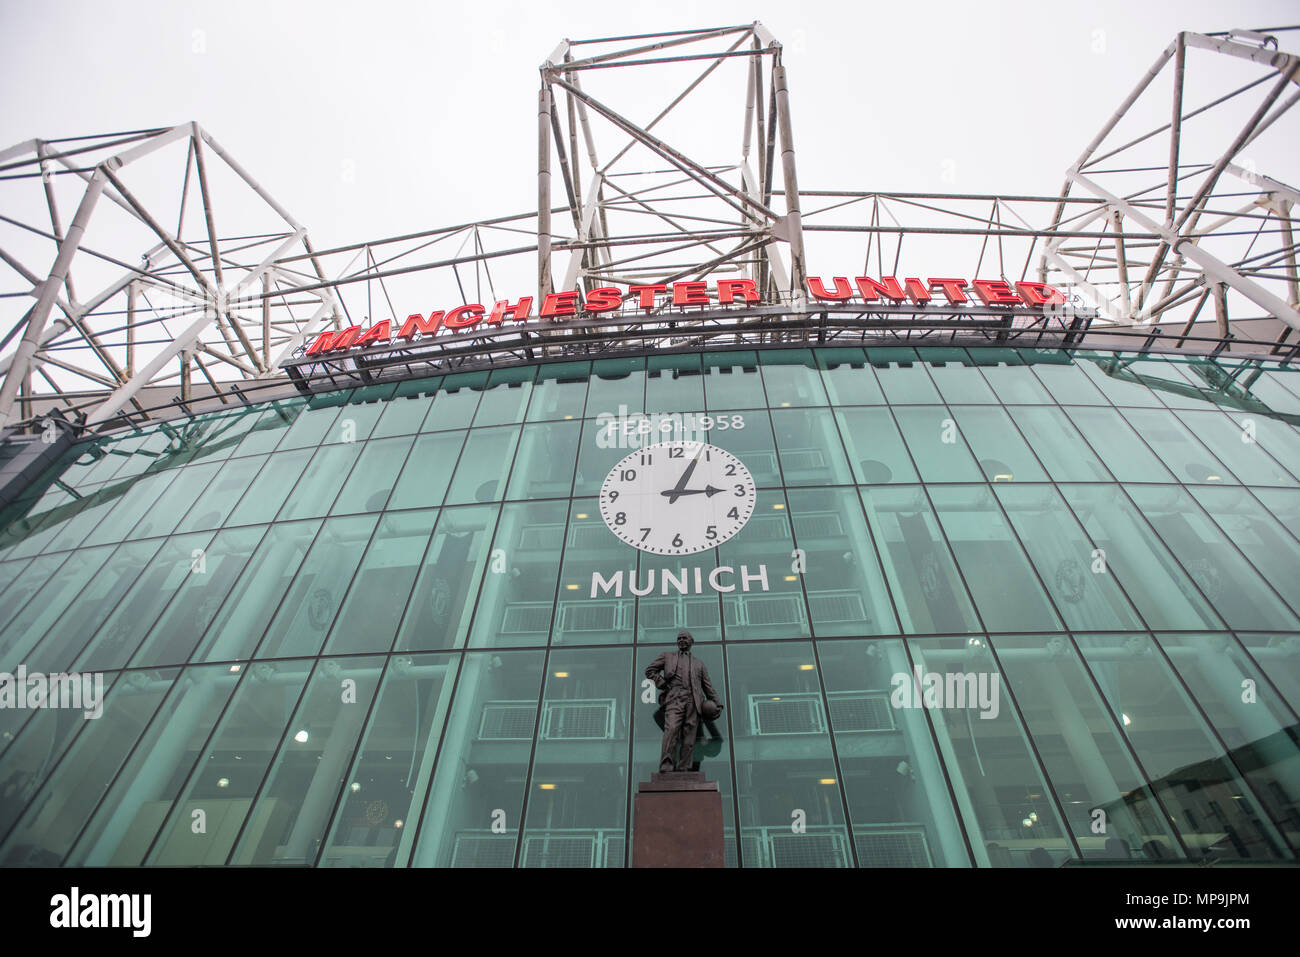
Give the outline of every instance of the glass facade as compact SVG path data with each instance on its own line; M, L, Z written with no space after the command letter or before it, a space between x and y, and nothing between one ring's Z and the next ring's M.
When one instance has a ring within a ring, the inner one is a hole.
M730 866L1055 866L1067 861L1294 860L1300 845L1300 372L1245 359L999 349L837 347L669 354L528 365L260 403L78 445L0 516L0 673L102 674L102 714L8 702L0 710L0 865L166 865L626 867L637 784L657 769L661 734L643 670L686 627L728 708L695 753L721 791ZM754 476L754 513L732 538L692 555L642 552L614 536L601 514L610 470L636 450L683 436L732 453Z

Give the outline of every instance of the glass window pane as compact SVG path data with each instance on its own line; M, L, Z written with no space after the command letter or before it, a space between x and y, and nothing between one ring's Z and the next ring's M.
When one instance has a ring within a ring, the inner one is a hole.
M1290 524L1273 515L1245 490L1232 487L1203 486L1188 490L1224 533L1244 554L1258 573L1268 581L1276 592L1295 607L1295 583L1300 580L1300 542L1287 533L1287 527L1300 532L1300 524Z
M230 704L204 748L147 851L144 863L155 866L225 865L236 840L244 829L274 840L284 833L297 808L290 802L263 802L251 816L249 810L279 749L292 741L299 732L312 730L295 726L290 718L306 686L313 661L288 661L245 666ZM192 826L194 809L204 811L206 830L196 833ZM340 697L337 683L331 688L337 701Z
M767 404L755 352L740 352L716 353L706 352L703 357L705 370L704 383L707 408L711 411L732 409L765 408Z
M645 382L645 360L641 358L600 359L593 363L585 415L590 418L606 414L611 417L644 412Z
M177 523L197 501L206 496L209 485L224 463L212 462L178 469L173 480L126 537L132 539L162 536L171 534Z
M513 467L508 491L505 497L511 499L529 499L567 497L571 489L582 423L576 420L531 424L524 426Z
M249 489L255 478L267 460L269 456L254 456L230 460L221 464L220 470L209 485L192 505L174 530L181 533L222 527L240 499Z
M918 357L915 350L908 348L873 348L867 350L867 355L889 405L912 404L936 404L942 401L926 369L926 365Z
M917 482L917 476L892 415L886 407L837 409L836 416L856 482L865 485Z
M438 514L436 509L383 515L348 591L325 647L325 654L339 654L389 650L398 630Z
M1214 739L1182 685L1175 680L1163 655L1148 635L1079 636L1078 643L1116 721L1138 757L1149 781L1182 831L1183 838L1194 857L1265 860L1289 857L1276 830L1256 808L1253 794ZM1159 859L1177 853L1174 849L1159 845L1143 847L1147 857Z
M1028 362L1017 351L1008 349L972 349L972 357L982 370L987 381L1003 404L1021 404L1050 405L1055 401L1036 375L1031 365L1032 359ZM1017 419L1022 410L1016 410Z
M1116 478L1122 482L1152 481L1163 482L1173 481L1172 477L1156 456L1121 416L1117 409L1072 407L1066 410L1072 422L1082 433Z
M731 411L716 419L725 419L730 427L726 429L715 428L703 434L695 434L695 438L706 441L733 454L742 461L751 474L758 487L776 487L782 485L781 476L771 422L767 411L763 409Z
M799 578L793 569L794 544L784 494L780 491L759 489L752 516L742 530L717 549L717 566L734 569L730 574L717 574L717 585L722 594L723 617L728 640L746 639L806 637L810 634L805 599Z
M1014 486L999 483L994 490L1069 629L1124 630L1142 627L1142 623L1112 575L1104 573L1105 566L1094 553L1095 547L1054 488L1050 486Z
M208 737L236 687L239 677L223 665L189 667L175 684L86 827L64 865L129 867L140 865L167 812L172 809L182 783L201 756Z
M453 374L445 378L421 427L423 433L466 428L472 421L480 400L480 390L487 381L487 372Z
M318 520L274 525L267 531L196 650L194 659L207 661L235 661L249 658L303 561L321 525Z
M359 443L319 447L316 451L278 516L279 521L318 517L328 514L340 490L351 473L361 450Z
M816 350L814 354L817 360L828 395L833 405L870 405L884 403L884 396L872 368L865 360L865 352L857 348L826 348Z
M604 582L619 570L628 575L634 571L637 553L633 553L607 529L600 512L597 498L575 499L570 507L559 593L552 633L552 643L603 644L628 643L632 641L636 599L628 588L621 595L601 590L592 575L599 574ZM678 627L675 618L667 627Z
M979 866L1010 867L1051 867L1079 854L1063 824L1054 797L1034 755L986 640L962 638L911 639L908 644L915 661L914 672L895 674L891 702L897 709L922 709L934 724L939 746Z
M1186 489L1175 487L1134 486L1129 489L1130 496L1215 609L1231 627L1253 630L1300 629L1300 618L1259 576L1241 554L1196 504Z
M926 348L921 355L928 364L928 370L944 401L949 404L998 403L997 399L978 368L974 366L964 349Z
M1295 713L1300 713L1300 668L1295 667L1295 659L1300 647L1300 641L1294 634L1239 634L1237 637L1272 687L1268 687L1264 682L1258 682L1260 694L1277 695L1274 699L1279 705L1285 704Z
M563 362L544 365L540 368L527 414L527 421L579 419L583 417L590 371L590 364L586 362Z
M338 431L331 428L340 416L340 410L347 398L347 392L338 392L311 396L277 447L281 451L292 449L318 446L326 442L338 440Z
M628 850L626 829L630 716L639 699L639 676L633 674L632 649L554 650L548 659L519 866L555 868L623 867Z
M1260 683L1257 667L1240 646L1225 635L1161 636L1157 640L1231 756L1233 762L1253 788L1255 796L1273 822L1281 828L1294 848L1300 838L1300 822L1293 811L1300 802L1300 748L1292 734L1296 716L1264 688L1264 693L1249 697L1242 690Z
M181 470L173 470L143 477L131 483L108 514L80 544L84 547L123 541L132 529L154 506L159 499L164 496L169 486L178 476ZM72 547L72 543L68 543L63 547Z
M977 459L987 479L991 482L1017 482L1046 480L1047 476L1016 428L1005 409L967 406L950 408L961 432Z
M817 642L818 663L828 702L828 717L840 765L860 867L969 867L969 857L943 770L924 715L917 709L894 708L890 703L892 675L911 673L901 640Z
M420 435L416 438L387 506L388 510L441 505L451 476L460 457L467 432L461 430Z
M532 388L532 383L536 370L530 367L493 370L484 389L473 422L474 427L500 425L522 422Z
M49 673L66 671L87 642L90 624L104 621L124 595L145 571L150 561L161 545L161 539L118 546L94 575L79 583L79 592L42 636L38 630L32 637L40 636L40 642L24 657L29 671ZM68 572L77 556L61 568L61 575Z
M1076 353L1078 366L1114 405L1124 407L1141 407L1160 408L1162 404L1152 391L1142 383L1132 366L1134 362L1134 357L1105 353L1090 354Z
M143 731L148 726L175 679L177 671L138 673L138 679L115 681L104 702L101 716L93 720L78 720L82 730L41 788L33 794L24 814L0 848L0 866L59 866Z
M361 446L359 459L343 487L330 512L336 514L379 511L385 507L398 476L405 466L414 439L409 436L370 441Z
M1015 423L1052 479L1059 481L1112 481L1111 474L1081 435L1064 411L1054 406L1016 408L1014 412Z
M502 561L493 563L484 579L470 639L470 647L511 646L545 644L551 628L568 502L552 501L526 504L508 504L502 508L500 521L494 539L493 552L502 556Z
M287 591L255 655L259 658L293 657L319 654L377 522L378 515L362 515L327 519L324 523L310 551L302 562L292 585Z
M984 478L983 472L958 434L956 422L945 406L903 407L892 410L922 481L928 483L978 481Z
M508 573L507 555L491 555L490 545L498 516L498 506L472 506L442 510L409 602L395 646L396 650L436 650L463 646L477 602L480 583L490 563L496 575Z
M1034 571L988 486L937 487L930 491L932 502L987 630L995 632L1058 630L1060 622Z
M1300 444L1291 430L1283 434L1284 424L1262 416L1227 415L1217 411L1193 412L1184 411L1177 414L1190 432L1210 449L1237 478L1246 484L1292 486L1298 481L1289 468L1300 469Z
M818 672L803 667L816 661L811 642L785 642L773 645L727 647L729 718L736 754L743 862L745 867L851 867L854 862ZM793 834L790 821L794 809L805 811L804 832Z
M1125 410L1124 414L1133 427L1156 453L1180 482L1200 484L1211 482L1237 484L1237 478L1215 458L1169 410Z
M802 573L814 634L820 636L898 634L897 622L890 604L888 592L861 508L861 502L853 489L791 490L787 494L797 547L801 553Z
M241 456L260 454L274 451L306 404L306 399L298 398L289 400L271 402L256 422L249 430L232 455Z
M1044 361L1038 357L1033 364L1033 372L1060 405L1109 405L1108 401L1080 366L1066 355L1061 353L1061 361L1055 362Z
M371 433L371 438L381 438L413 433L418 431L433 402L433 397L442 381L440 376L399 383L392 399L382 403L382 412Z
M447 722L447 730L425 799L425 808L410 864L415 867L513 867L521 829L530 755L536 724L546 654L540 650L465 654Z
M811 350L765 350L759 354L768 403L773 408L824 406L829 403Z
M102 548L91 553L98 560L87 566L85 553L42 556L33 560L0 597L0 670L14 671L7 665L20 663L22 654L11 654L16 645L27 647L24 639L36 640L27 633L34 627L46 628L54 618L44 618L44 624L38 625L36 616L49 611L51 599L61 594L65 596L59 604L60 608L75 596L77 584L74 576L84 571L93 573L113 549ZM74 560L69 575L54 577L64 562ZM29 610L27 606L35 593L48 589L38 602ZM14 621L26 609L26 613L16 621Z
M892 488L859 488L869 528L873 532L903 631L907 633L949 633L981 630L965 588L923 490L917 486Z
M340 805L335 813L331 837L317 864L322 867L387 867L406 866L437 749L459 664L459 655L394 656L385 671L377 702L354 757Z
M199 562L187 557L187 573L169 604L131 660L133 666L140 667L183 663L189 660L196 646L267 531L267 525L221 530L206 548Z
M1059 489L1092 542L1101 550L1106 574L1114 576L1149 627L1162 630L1195 630L1221 627L1221 620L1120 488L1115 486L1061 485Z
M772 424L778 447L780 464L785 484L789 486L810 485L851 484L852 479L839 434L831 417L821 410L777 409L772 411Z
M225 525L262 524L273 520L295 486L314 454L313 449L303 449L269 456L262 468L228 519Z
M129 589L114 608L82 625L83 636L94 636L73 665L76 671L116 670L124 667L167 604L189 578L206 573L206 548L214 537L209 531L168 538L141 570Z
M598 494L603 482L611 468L632 450L640 447L642 436L635 434L628 435L620 428L621 420L611 417L597 420L587 420L582 423L578 452L578 462L572 492L574 496Z
M323 442L359 442L370 438L377 421L388 406L387 398L395 390L393 385L363 387L353 390L348 403L341 410L334 424L324 437Z
M310 866L315 860L323 842L334 805L343 789L365 791L367 785L347 778L350 761L379 682L383 660L375 658L328 658L317 663L315 680L310 681L289 724L292 733L285 736L230 856L230 864L259 866L270 865ZM391 824L393 819L386 808L372 807L379 824Z
M1012 692L1065 814L1074 838L1086 860L1146 861L1143 848L1156 841L1175 857L1184 856L1177 836L1124 743L1072 642L1064 636L996 637L992 643ZM1038 825L1031 820L1030 832Z
M505 497L506 484L520 431L518 425L494 428L471 430L446 498L446 504L451 505L498 501Z
M646 412L700 410L705 407L701 361L699 355L650 355L647 360L648 370L646 382Z

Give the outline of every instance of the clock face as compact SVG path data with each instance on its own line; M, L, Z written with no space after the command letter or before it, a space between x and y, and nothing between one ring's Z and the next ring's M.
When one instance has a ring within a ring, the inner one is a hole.
M656 554L683 555L705 551L726 542L743 528L756 506L756 488L751 473L741 461L726 450L698 441L676 440L650 445L630 453L610 470L600 491L600 509L605 523L616 536L640 550Z

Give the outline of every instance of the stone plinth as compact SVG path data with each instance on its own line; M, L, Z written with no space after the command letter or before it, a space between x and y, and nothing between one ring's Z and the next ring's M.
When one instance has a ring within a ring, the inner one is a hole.
M640 784L634 802L632 867L725 867L723 821L721 798L716 782L706 781L703 772L651 773L651 780Z

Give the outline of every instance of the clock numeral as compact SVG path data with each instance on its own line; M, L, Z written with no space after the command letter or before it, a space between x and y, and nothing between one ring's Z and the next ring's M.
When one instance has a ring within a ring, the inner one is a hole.
M734 507L727 512L727 517L732 519L739 520L738 507Z
M609 501L612 502L616 501L619 496L619 492L616 490L610 490L607 494Z
M725 474L729 477L735 476L736 472L736 466L733 464L726 464L726 472Z
M746 493L745 486L742 484L736 484L735 487L736 491L735 493L736 497L744 497Z
M651 532L651 528L641 528L642 535L640 541L644 542L647 538Z
M644 453L642 453L640 457L640 465L648 465L652 464L652 455Z
M673 547L683 547L683 542L680 533L674 535L672 542Z
M625 481L630 481L635 480L637 473L635 469L625 468L620 471L620 480Z
M680 447L669 447L669 458L682 458L684 455L684 448Z
M615 518L615 524L621 526L626 524L627 518L625 512L617 512Z
M706 448L704 455L705 461L711 461L711 452Z
M706 532L706 538L709 540L713 540L719 537L715 525L708 525Z

